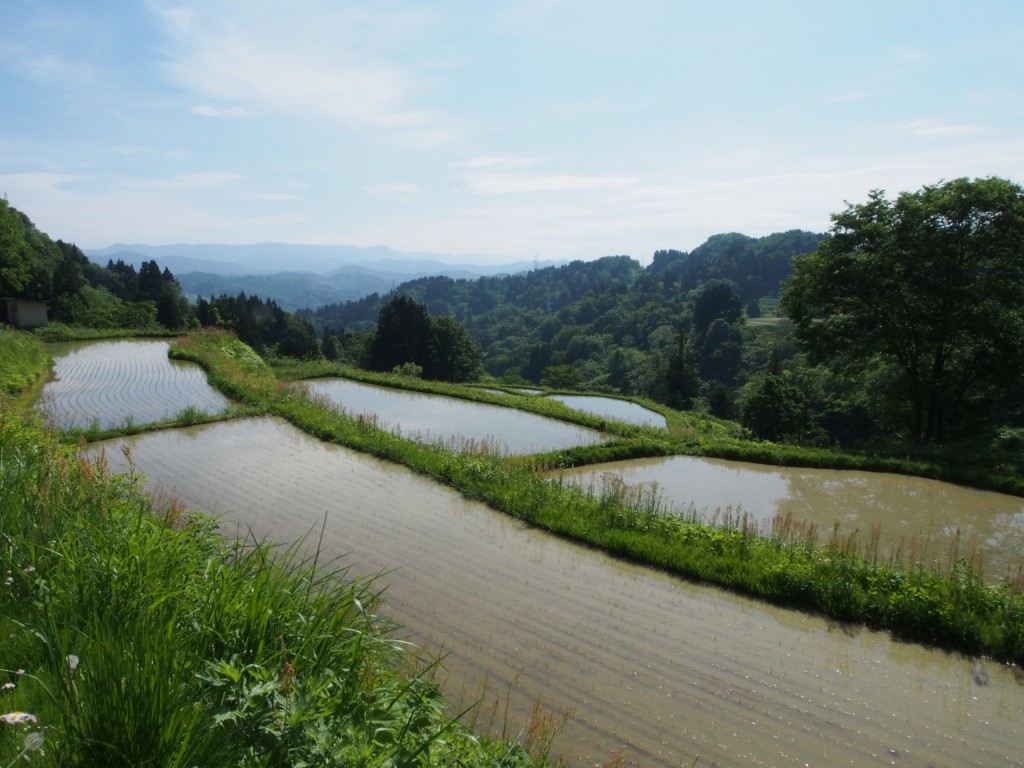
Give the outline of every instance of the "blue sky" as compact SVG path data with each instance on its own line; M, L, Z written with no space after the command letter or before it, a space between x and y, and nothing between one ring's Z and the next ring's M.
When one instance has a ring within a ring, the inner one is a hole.
M0 33L0 192L48 234L93 249L116 243L234 243L279 242L370 245L492 259L587 259L625 253L646 264L657 248L693 249L712 234L735 231L755 236L796 228L825 231L831 214L879 187L892 195L950 178L1000 176L1024 184L1024 2L1002 2L690 2L686 0L348 1L340 0L4 0Z

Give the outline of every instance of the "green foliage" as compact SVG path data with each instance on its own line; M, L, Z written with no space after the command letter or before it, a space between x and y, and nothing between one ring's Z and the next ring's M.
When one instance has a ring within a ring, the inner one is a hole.
M436 380L456 382L469 382L478 381L483 374L479 349L464 327L452 318L443 316L430 319L429 367L426 372L427 377Z
M389 371L404 363L413 363L426 370L430 368L430 318L424 305L407 296L398 295L381 309L375 334L370 345L370 368L379 371Z
M809 412L809 405L802 391L795 386L781 366L777 357L773 358L766 371L751 378L744 388L741 409L741 421L757 438L775 441L789 440L795 442L805 442L814 431Z
M422 378L423 374L423 370L421 366L411 362L407 362L396 366L392 371L393 374L397 376L413 378Z
M379 371L397 370L406 366L415 366L428 379L454 382L477 381L483 373L479 349L464 327L451 317L430 317L425 306L404 295L398 295L381 309L377 327L368 344L368 368Z
M876 412L888 416L888 427L919 441L943 440L975 430L1003 394L1019 384L1024 358L1024 255L1019 245L1024 235L1024 189L1007 181L993 178L976 180L958 179L886 200L881 191L872 191L867 202L834 214L831 234L812 255L800 257L782 303L795 325L798 340L812 362L828 364L850 375L871 375L887 385L877 390L884 404Z
M369 296L364 299L301 312L323 331L326 351L329 335L338 333L371 335L384 306L399 294L423 305L432 317L448 316L464 327L481 351L484 371L497 378L512 376L540 384L548 367L573 365L580 377L572 386L583 390L635 394L678 407L700 399L672 356L677 333L688 331L703 381L695 383L704 395L718 382L732 389L745 378L739 295L756 290L755 296L769 296L778 290L779 280L790 273L793 254L809 252L821 237L807 233L794 232L758 239L735 235L713 238L691 254L661 251L647 270L628 257L618 256L536 270L523 274L473 280L436 277L404 282L394 294ZM335 357L359 365L351 339L345 338L331 350ZM700 331L700 345L692 326L694 308L706 286L709 290L698 315L711 315ZM726 300L720 307L711 302L712 296ZM709 334L711 321L724 320Z
M307 321L297 315L286 312L272 300L264 300L257 296L247 297L243 294L233 297L224 295L206 300L201 298L196 302L195 313L197 322L204 327L232 330L240 340L264 357L284 357L306 359L313 359L321 357L321 347L314 331Z
M545 368L540 382L543 386L555 389L571 390L577 388L581 379L580 375L576 367L570 364L563 364L549 366Z
M53 275L61 261L61 255L58 249L47 237L37 230L27 216L10 206L6 199L0 199L0 297L14 297L38 300L50 299Z
M16 332L0 327L0 394L14 395L30 385L46 372L49 361L37 337L32 334Z
M49 304L50 319L63 324L100 329L180 329L188 325L192 310L180 293L180 285L167 269L161 272L155 260L144 264L141 273L123 262L109 262L106 268L91 263L77 246L59 240L55 242L38 230L26 216L12 208L4 199L0 204L0 296L44 300Z

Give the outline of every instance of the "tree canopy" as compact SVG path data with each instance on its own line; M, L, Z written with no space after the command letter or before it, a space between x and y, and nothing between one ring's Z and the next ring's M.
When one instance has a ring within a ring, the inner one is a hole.
M370 342L368 353L370 367L382 371L391 371L410 365L415 366L429 379L457 382L476 381L483 373L479 349L465 328L453 318L445 316L431 318L424 305L405 295L398 295L381 308L377 328Z
M892 202L880 191L871 191L868 201L833 215L831 232L812 254L798 258L781 304L795 325L797 341L812 363L827 363L837 371L868 376L879 394L880 410L887 410L911 439L924 442L942 440L977 423L1020 378L1024 356L1024 191L1017 185L999 178L960 179L901 194Z

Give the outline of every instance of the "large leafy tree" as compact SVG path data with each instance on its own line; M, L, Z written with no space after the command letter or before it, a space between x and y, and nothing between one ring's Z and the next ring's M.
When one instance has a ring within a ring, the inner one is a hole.
M405 295L398 295L381 308L377 328L370 346L370 368L381 371L389 371L405 363L413 363L423 368L428 368L431 336L430 331L430 320L426 306Z
M482 375L483 371L479 349L465 328L453 318L443 316L430 319L430 337L429 364L425 372L428 378L454 382L469 382L478 380Z
M952 180L888 200L880 190L870 193L868 201L833 215L831 232L814 253L796 259L795 272L784 293L782 306L795 324L798 341L812 362L832 364L837 370L865 374L885 386L879 393L888 413L897 415L913 440L938 441L976 425L1000 395L1021 381L1024 362L1024 189L1002 178Z

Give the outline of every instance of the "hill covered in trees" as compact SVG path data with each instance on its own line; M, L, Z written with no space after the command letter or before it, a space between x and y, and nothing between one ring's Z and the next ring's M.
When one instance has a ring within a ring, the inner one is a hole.
M578 261L516 275L465 280L437 277L408 281L389 294L372 294L359 300L299 312L322 334L327 356L358 363L367 359L366 347L384 308L399 295L421 303L431 316L449 316L464 326L482 351L485 372L506 381L642 395L679 407L691 406L696 399L710 400L717 391L723 416L730 413L735 390L755 371L767 365L767 352L750 349L750 359L744 360L744 348L751 340L746 318L760 315L761 298L768 304L777 301L781 281L791 274L794 257L813 251L823 236L800 230L758 238L735 234L716 235L692 252L658 251L647 269L628 256L611 256L589 262ZM766 323L760 336L770 336L774 325Z
M181 329L188 323L190 304L182 295L180 285L168 270L161 270L156 261L144 262L138 270L122 261L109 261L105 267L95 264L75 245L61 240L54 241L46 234L37 229L26 215L10 206L6 200L0 200L0 297L46 301L49 305L49 318L54 321L97 328L152 328Z

